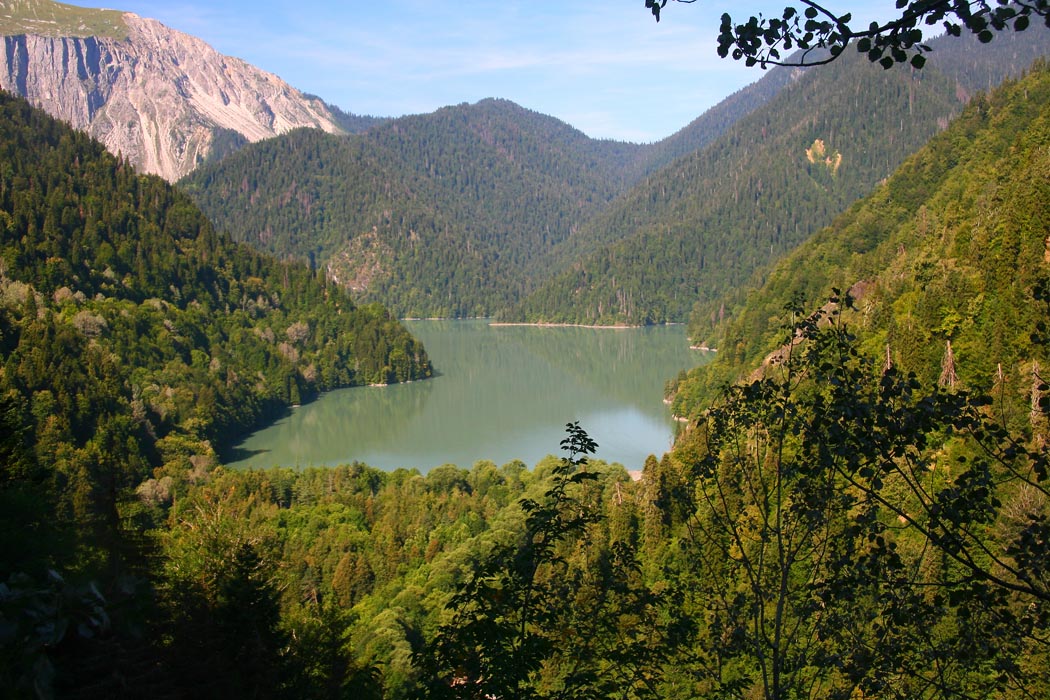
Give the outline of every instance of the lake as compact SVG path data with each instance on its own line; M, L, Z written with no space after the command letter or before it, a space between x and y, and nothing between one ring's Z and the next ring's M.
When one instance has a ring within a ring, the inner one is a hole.
M690 349L684 326L608 329L572 327L494 326L483 320L405 322L406 327L424 343L438 375L429 380L385 387L359 387L328 392L234 446L226 464L235 468L330 466L358 461L383 469L416 468L423 472L446 463L469 468L476 460L490 460L499 465L518 458L531 466L548 454L559 454L566 423L577 420L599 446L595 457L639 470L648 454L662 454L670 447L676 425L662 399L664 382L682 370L708 361L710 354Z

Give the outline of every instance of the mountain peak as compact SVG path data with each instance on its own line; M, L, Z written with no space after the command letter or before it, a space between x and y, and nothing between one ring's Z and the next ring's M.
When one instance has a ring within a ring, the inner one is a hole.
M334 134L344 131L323 101L309 98L276 76L233 57L224 56L200 39L169 28L158 21L116 11L79 8L47 0L0 0L0 31L5 50L0 55L0 87L24 98L103 142L110 151L127 156L138 169L176 181L202 163L246 144L303 127L318 128Z

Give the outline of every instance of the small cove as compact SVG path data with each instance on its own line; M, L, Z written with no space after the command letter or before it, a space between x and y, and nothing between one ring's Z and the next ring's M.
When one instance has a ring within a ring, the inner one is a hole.
M689 348L684 326L614 329L532 326L492 326L483 320L405 322L409 330L423 341L438 373L432 380L385 387L361 387L330 392L255 433L234 447L226 461L233 468L332 466L358 461L383 469L416 468L423 472L445 463L466 467L483 458L501 464L518 458L530 466L549 454L559 454L565 424L576 419L600 445L595 457L639 470L648 454L661 454L668 449L676 428L668 407L662 402L664 382L680 370L706 362L712 355Z

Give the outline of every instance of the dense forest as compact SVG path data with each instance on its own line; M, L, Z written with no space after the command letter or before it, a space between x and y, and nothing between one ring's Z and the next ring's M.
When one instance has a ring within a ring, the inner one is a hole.
M189 199L158 178L139 175L97 143L14 98L0 94L0 418L2 422L3 560L5 604L25 593L44 605L61 576L106 575L109 586L134 568L129 562L142 546L136 521L145 502L169 499L189 481L203 479L216 462L216 449L252 426L327 389L370 383L387 383L427 377L432 372L424 348L381 307L357 307L348 296L301 263L280 263L218 234ZM5 639L32 654L36 641L14 637L5 613ZM5 664L5 687L14 668Z
M250 146L191 175L183 184L217 227L276 256L306 259L363 300L381 302L402 317L499 316L506 320L641 324L686 320L697 303L696 319L720 316L709 307L812 234L889 174L907 156L948 123L972 94L1020 72L1048 48L1043 34L1032 32L1007 36L975 53L976 38L937 42L929 65L920 73L881 70L853 54L821 71L777 69L707 112L679 132L655 144L639 145L592 140L562 123L504 101L486 100L377 124L362 135L341 137L302 131ZM711 320L695 328L698 338L710 338Z
M692 419L671 454L647 460L641 481L597 460L584 426L568 424L560 452L531 468L519 462L384 473L359 463L332 469L233 472L200 459L215 423L197 409L210 386L218 403L234 392L252 407L376 370L381 380L428 371L422 351L377 309L360 310L306 267L278 263L226 242L176 193L17 102L5 99L2 346L4 354L0 443L3 582L0 586L0 682L14 694L39 697L570 698L1040 698L1050 694L1050 536L1048 480L1050 389L1044 379L1050 346L1050 196L1050 68L1041 63L1025 77L971 100L963 114L875 190L768 275L768 284L727 315L719 361L678 383L678 410ZM355 318L388 353L349 376L355 345L330 347L314 334ZM235 293L253 276L261 289ZM268 376L267 346L280 372ZM143 314L139 333L121 331Z
M712 327L723 314L720 301L728 292L754 286L756 275L805 240L893 172L901 162L947 124L974 91L996 85L1008 75L1016 75L1047 50L1045 35L1016 35L981 50L977 61L952 39L940 39L924 71L885 71L861 55L847 54L830 66L801 72L770 101L739 120L709 146L682 157L624 194L583 227L577 241L588 241L587 248L567 243L564 271L550 279L505 315L509 318L580 323L657 323L685 321L692 313L691 335L698 340L710 340ZM979 42L972 38L960 41L973 51ZM594 242L606 244L593 252Z
M246 148L217 165L199 169L182 183L210 218L233 236L281 257L306 258L362 300L381 300L400 316L487 316L522 295L542 263L543 255L625 187L620 170L640 147L592 140L563 123L498 99L450 107L428 115L404 117L374 127L360 136L340 137L305 129Z
M362 299L380 301L404 317L455 317L492 315L514 303L581 250L595 247L578 242L580 228L620 193L681 155L709 144L739 118L763 105L795 78L791 71L777 71L735 94L670 137L650 146L592 140L565 124L501 100L489 100L376 124L361 136L346 138L305 130L247 147L235 156L199 169L182 183L215 224L241 240L279 256L306 258ZM560 251L570 239L574 249Z

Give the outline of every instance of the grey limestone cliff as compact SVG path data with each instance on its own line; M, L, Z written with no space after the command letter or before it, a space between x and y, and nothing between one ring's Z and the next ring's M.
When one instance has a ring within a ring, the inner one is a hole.
M60 36L54 32L36 31L4 36L0 64L0 86L100 140L110 150L129 159L141 171L157 174L174 182L208 158L220 138L254 142L300 127L313 127L334 133L342 131L323 101L306 96L277 77L238 59L220 54L202 40L171 29L156 21L125 12L121 17L127 31L100 36ZM1 12L13 2L0 3Z

